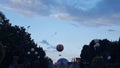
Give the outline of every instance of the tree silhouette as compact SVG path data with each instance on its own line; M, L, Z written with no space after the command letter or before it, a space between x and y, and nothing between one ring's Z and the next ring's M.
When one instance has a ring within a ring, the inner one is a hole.
M44 62L46 62L46 59L44 58L46 54L45 53L41 47L37 47L37 45L31 37L29 33L25 31L27 30L23 27L20 27L16 25L14 26L12 26L9 22L9 21L1 11L0 13L0 43L4 45L3 46L5 51L5 56L3 60L0 64L0 68L8 68L12 62L14 58L14 56L18 56L19 58L18 63L21 64L25 64L23 63L27 64L27 62L33 63L37 63L34 61L38 61L40 62L39 65L43 68L47 68L43 66L45 66L48 65ZM31 51L31 50L33 47L35 51ZM1 44L0 47L1 49Z
M81 60L80 67L82 68L86 68L86 65L88 67L91 61L91 57L92 59L91 55L92 56L90 52L90 47L88 45L84 45L82 51L81 52L81 56L80 54Z
M91 68L106 68L105 60L101 57L100 56L96 56L92 61L91 66Z
M5 51L3 46L0 42L0 64L2 62L5 56Z
M95 60L95 57L102 57L102 60L106 61L104 63L107 65L111 65L112 63L113 66L116 65L120 67L119 64L120 66L120 53L119 55L120 49L120 37L118 41L110 41L106 39L100 40L99 38L96 43L96 39L91 41L89 45L84 45L82 50L81 51L80 58L81 56L81 63L84 63L85 61L89 62L90 66L91 64L94 65L92 63L94 62L92 62L94 58ZM81 68L86 68L84 67L83 67Z

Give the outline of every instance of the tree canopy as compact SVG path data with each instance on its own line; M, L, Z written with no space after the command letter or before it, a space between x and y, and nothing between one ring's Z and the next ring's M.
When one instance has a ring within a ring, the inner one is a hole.
M9 21L1 11L0 13L0 50L4 48L4 52L3 52L1 50L0 57L3 56L4 58L5 59L0 59L0 68L8 68L13 61L15 56L18 56L19 58L18 63L20 64L29 62L39 60L39 62L42 62L38 64L44 67L41 68L47 68L43 66L47 66L45 64L46 61L44 61L45 59L45 54L46 56L45 52L42 47L38 47L38 45L33 41L35 40L31 39L30 33L26 32L26 29L24 27L16 26L18 25L12 26L10 22L9 24ZM5 56L1 55L3 54L1 53L5 53Z
M104 63L107 65L115 64L120 65L119 62L120 64L120 53L119 55L120 49L120 39L117 41L110 41L106 39L100 40L102 39L94 39L96 40L92 40L89 45L84 45L82 50L81 51L80 58L81 56L81 66L86 66L87 63L88 67L90 67L92 63L92 67L94 63L95 64L98 60L99 61L101 62L102 61L103 63L102 59L103 61L104 59ZM96 57L99 57L99 60L96 59ZM97 61L95 63L93 61ZM99 62L98 63L99 66Z

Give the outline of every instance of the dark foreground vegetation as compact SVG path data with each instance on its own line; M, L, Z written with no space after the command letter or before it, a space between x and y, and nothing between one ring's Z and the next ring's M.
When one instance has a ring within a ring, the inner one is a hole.
M89 45L84 45L80 55L81 59L81 63L80 64L81 68L91 68L89 67L94 68L120 68L120 38L119 41L110 41L106 39L101 40L97 39L93 40L92 40Z
M27 30L23 27L20 27L16 25L14 26L11 25L11 23L9 23L9 21L1 11L0 13L0 68L7 68L11 66L11 68L15 68L13 67L17 68L18 65L18 67L22 67L24 66L26 68L49 68L47 67L48 61L49 59L44 56L46 55L43 49L41 48L43 47L36 47L38 46L31 37L29 33L25 31Z

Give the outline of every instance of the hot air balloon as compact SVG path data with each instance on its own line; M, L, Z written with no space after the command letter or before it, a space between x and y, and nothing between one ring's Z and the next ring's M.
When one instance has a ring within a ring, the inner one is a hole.
M63 44L59 44L56 46L56 50L59 52L61 52L65 49L64 48ZM60 54L59 56L61 56Z
M64 47L62 44L58 44L56 48L58 52L59 50L59 52L63 51Z

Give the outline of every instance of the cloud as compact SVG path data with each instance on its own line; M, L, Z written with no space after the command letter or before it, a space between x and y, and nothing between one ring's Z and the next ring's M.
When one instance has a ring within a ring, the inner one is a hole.
M20 13L24 15L40 15L45 16L50 14L50 11L48 11L49 9L50 8L43 3L42 4L42 0L33 0L35 1L31 0L13 0L7 1L5 0L1 6L3 8L15 11L16 12ZM5 1L6 1L6 2L5 3Z
M26 16L36 16L34 15L47 16L57 18L64 20L68 20L75 21L75 23L78 22L80 24L82 24L96 26L107 26L120 25L120 3L119 5L120 1L120 0L8 0L10 1L6 0L2 0L4 1L0 1L0 8L2 8L15 11L16 12L20 13Z
M39 43L47 44L45 45L50 45L48 41L47 40L43 40Z
M108 29L109 32L113 32L117 30L112 29Z
M77 28L79 27L79 24L77 23L70 23L71 25Z
M42 40L40 43L47 45L47 49L49 50L50 49L56 49L56 47L52 45L46 40Z

